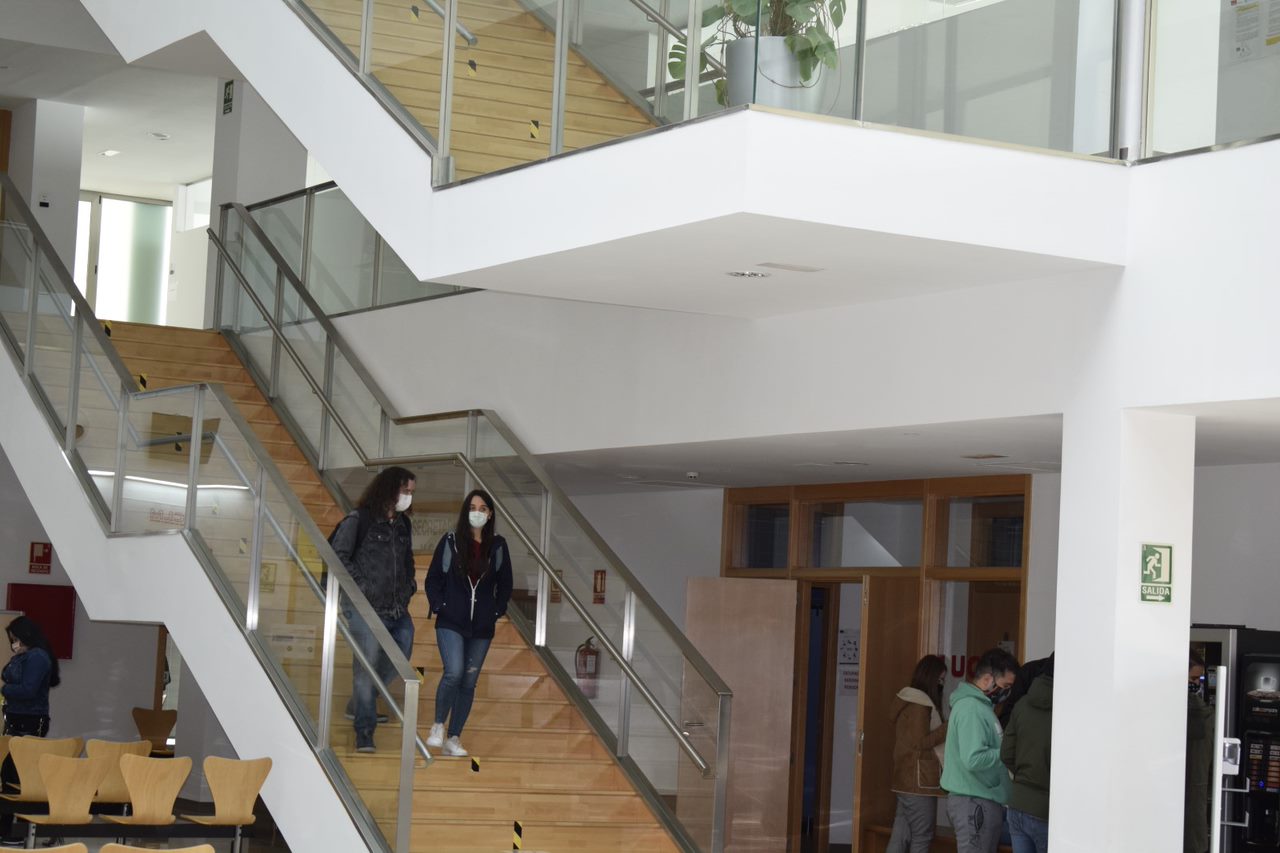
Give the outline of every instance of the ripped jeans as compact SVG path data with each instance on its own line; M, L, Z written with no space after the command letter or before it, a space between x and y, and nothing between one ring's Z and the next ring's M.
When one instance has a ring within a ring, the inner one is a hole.
M436 693L435 723L442 724L448 722L448 737L456 737L460 735L471 710L477 681L491 642L490 638L466 638L451 629L437 627L436 634L444 671Z

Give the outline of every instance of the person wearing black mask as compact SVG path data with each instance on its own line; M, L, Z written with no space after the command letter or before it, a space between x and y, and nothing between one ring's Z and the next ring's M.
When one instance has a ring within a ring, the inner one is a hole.
M957 853L996 853L1009 794L1010 780L1000 756L1001 734L994 708L1006 699L1017 677L1018 661L1004 649L994 648L979 657L970 680L958 686L949 699L951 714L948 720L941 785L948 793L946 809L955 831Z

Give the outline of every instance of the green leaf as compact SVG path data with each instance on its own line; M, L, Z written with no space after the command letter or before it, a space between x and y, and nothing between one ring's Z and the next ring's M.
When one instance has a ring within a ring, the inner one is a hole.
M759 0L727 0L729 11L738 17L745 19L749 18L754 20L759 10Z
M704 9L702 16L702 26L704 29L714 25L723 19L728 12L725 6L721 4L717 4L708 8Z
M723 106L728 106L727 81L722 77L713 81L716 94L716 99L719 104Z
M800 25L807 25L817 16L818 11L814 4L805 0L801 0L801 2L793 2L787 5L785 9L786 14Z
M847 9L846 0L830 0L829 9L832 23L836 29L842 26Z

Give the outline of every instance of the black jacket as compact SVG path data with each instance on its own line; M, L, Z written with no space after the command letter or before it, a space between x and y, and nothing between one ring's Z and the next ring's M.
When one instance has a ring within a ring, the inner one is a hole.
M473 589L469 578L458 569L457 552L454 535L451 531L442 537L435 550L425 584L431 611L436 615L437 627L450 629L467 638L493 638L495 631L495 622L506 613L513 586L509 549L503 537L495 535L487 569Z
M417 589L413 556L411 523L403 513L397 513L392 519L380 518L371 520L359 544L359 511L352 511L339 525L332 537L332 547L377 614L384 619L395 619L407 612L408 602Z

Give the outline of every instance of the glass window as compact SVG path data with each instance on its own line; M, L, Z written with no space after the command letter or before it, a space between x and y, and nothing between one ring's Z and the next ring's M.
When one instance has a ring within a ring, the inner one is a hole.
M1018 582L945 582L940 585L937 610L934 614L938 653L944 657L948 677L944 696L948 694L969 675L979 656L991 648L1000 647L1017 657L1019 653L1017 646L1021 604L1021 590Z
M149 203L103 197L101 204L101 213L95 314L102 319L164 325L167 307L165 296L167 291L172 209L169 204Z
M1022 562L1024 527L1024 497L1017 496L954 498L947 503L946 522L947 528L946 567L1020 567Z
M810 537L808 552L808 565L812 567L884 567L919 566L921 558L923 519L923 503L919 500L889 500L881 501L825 502L806 506Z
M742 509L741 523L735 566L743 568L788 568L788 546L790 526L790 508L788 503L748 505Z

